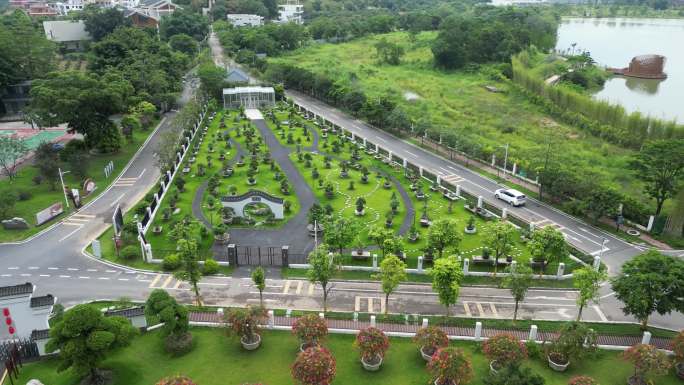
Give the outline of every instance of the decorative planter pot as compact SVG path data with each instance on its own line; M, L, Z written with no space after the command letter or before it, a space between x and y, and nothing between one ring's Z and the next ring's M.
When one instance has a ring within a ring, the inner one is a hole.
M422 357L426 362L430 362L432 358L432 354L428 354L424 351L424 347L421 347L420 349L420 353Z
M363 358L361 358L361 362L365 370L374 372L379 370L383 361L383 360L382 356L378 355L377 357L376 355L376 363L370 363L366 362Z
M300 352L304 352L307 348L318 345L315 343L301 343L299 347Z
M684 379L684 362L679 362L675 364L675 371L679 379Z
M245 336L241 337L240 341L244 349L250 351L255 350L259 347L261 342L261 338L259 334L255 334L256 338L256 341L249 343L251 342L246 342L245 337Z
M248 185L253 186L251 185L256 185L257 182L256 179L252 180L249 180L248 178L247 183Z
M475 227L471 228L465 227L464 232L467 234L475 234L477 230L476 229Z
M551 369L558 372L562 372L566 371L568 367L570 362L568 360L568 362L564 364L560 364L553 361L550 357L551 356L547 356L548 364Z
M365 214L365 210L360 210L362 211L355 210L355 215L358 216L363 216Z

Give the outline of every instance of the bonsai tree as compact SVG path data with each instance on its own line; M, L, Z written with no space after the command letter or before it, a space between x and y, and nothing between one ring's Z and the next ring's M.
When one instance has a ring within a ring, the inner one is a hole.
M491 361L490 366L491 368L496 370L510 366L515 366L519 365L521 361L527 358L527 350L525 344L511 334L503 333L494 336L485 341L482 346L485 356Z
M582 323L576 322L569 322L562 326L557 340L553 342L547 352L548 359L559 366L565 366L572 361L578 362L582 360L586 355L595 351L597 347L596 336L597 333Z
M146 302L145 309L145 315L150 318L156 319L163 324L161 331L162 336L165 337L165 349L170 353L174 355L180 355L189 351L192 347L192 336L189 330L189 318L187 308L181 305L163 289L155 289L151 293Z
M569 380L568 385L600 385L597 381L590 377L586 376L575 376Z
M86 304L81 304L63 313L63 318L50 328L50 338L46 346L46 352L54 352L58 350L61 363L58 371L63 371L70 368L78 375L86 378L82 383L99 385L105 382L102 374L98 367L110 352L120 347L127 346L138 331L125 317L105 317L101 311L93 306Z
M334 378L336 373L336 361L330 352L325 348L318 346L308 348L304 351L299 353L295 362L292 367L292 375L299 385L330 385Z
M387 314L389 306L389 295L398 287L399 283L407 279L406 268L406 264L393 254L385 256L380 264L380 273L373 276L373 278L381 280L382 289L385 295L385 314Z
M397 195L393 195L391 200L390 203L391 212L394 214L395 214L398 212L399 202L396 196Z
M443 330L435 326L427 326L427 327L419 329L416 333L413 339L420 347L420 351L424 358L428 357L432 357L435 352L439 349L448 346L449 341L448 337Z
M680 378L684 379L684 331L680 331L680 333L674 338L672 346L672 350L674 354L674 359L675 367L677 374Z
M623 353L623 358L627 361L631 362L634 366L634 374L628 378L628 385L646 385L653 382L648 381L649 377L666 375L671 367L671 364L666 354L659 350L654 345L638 344L631 347Z
M509 366L495 372L491 372L484 380L484 385L545 385L546 383L545 379L540 375L533 372L530 368L521 366Z
M245 309L239 308L231 309L226 316L225 320L231 334L240 337L240 341L246 349L252 350L257 348L260 344L261 338L257 333L258 324L267 318L266 310L261 306L249 306Z
M297 336L301 343L302 347L311 347L319 344L322 339L328 334L328 329L325 320L314 314L308 314L301 317L294 322L292 328L293 334Z
M355 204L356 208L356 214L359 215L363 215L364 211L364 207L366 203L366 202L365 198L361 197L358 197Z
M428 364L427 368L435 385L460 385L467 384L473 379L474 375L472 365L470 360L460 348L454 347L445 347L436 351L432 357L432 359Z
M255 286L259 291L260 302L260 306L263 307L263 291L266 286L266 282L264 269L260 265L254 269L251 275L252 280Z
M196 383L188 377L184 376L172 376L174 377L170 377L164 378L157 382L156 385L196 385Z
M475 220L474 216L471 215L468 220L467 225L466 227L467 231L473 233L475 230Z
M357 335L354 343L357 348L359 348L362 362L372 365L376 365L381 363L385 353L389 347L389 339L382 330L374 327L370 327L361 330Z

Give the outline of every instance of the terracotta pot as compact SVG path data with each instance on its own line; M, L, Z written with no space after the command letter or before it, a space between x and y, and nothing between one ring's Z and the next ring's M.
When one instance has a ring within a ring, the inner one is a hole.
M564 364L560 364L553 361L550 357L551 356L547 356L548 364L551 369L558 372L562 372L566 371L570 363L568 360L568 362Z
M368 371L378 371L380 368L383 361L383 357L377 354L376 358L377 362L375 363L369 363L364 360L362 356L361 361L361 362L364 369Z
M255 334L256 338L256 341L249 343L251 342L246 342L245 336L241 337L240 341L244 349L250 351L255 350L259 347L261 342L261 338L259 334Z

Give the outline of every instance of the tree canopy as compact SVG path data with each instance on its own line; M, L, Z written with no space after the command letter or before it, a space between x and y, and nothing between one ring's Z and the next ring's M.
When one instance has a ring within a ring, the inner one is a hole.
M676 194L679 182L683 179L684 171L684 139L677 140L659 140L646 143L641 150L634 158L632 163L632 167L637 172L640 179L645 182L644 189L647 194L656 200L656 215L660 214L664 202Z
M126 26L130 25L130 20L124 17L123 11L117 7L107 8L92 4L90 4L85 6L81 15L84 19L85 29L95 41L99 41L112 32L117 28L121 26Z

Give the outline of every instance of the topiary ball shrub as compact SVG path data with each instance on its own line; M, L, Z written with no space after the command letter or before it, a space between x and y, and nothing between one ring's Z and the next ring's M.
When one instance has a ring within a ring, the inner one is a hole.
M161 379L156 385L197 385L196 383L192 381L189 377L183 376L175 376L173 377L169 377Z
M180 267L181 262L179 257L175 254L170 254L163 259L162 266L164 270L172 271Z
M120 252L120 257L123 259L128 260L132 260L140 257L140 249L134 245L128 245L130 246L125 246Z
M212 258L207 258L204 263L202 271L204 275L210 275L215 274L219 272L219 267L220 267L217 261Z
M178 334L173 334L173 333L166 337L165 342L165 351L173 356L181 356L190 352L193 348L193 338L190 332Z
M328 350L320 346L308 347L305 351L298 354L297 358L291 369L293 378L300 384L305 385L329 385L335 377L336 371L336 360Z
M495 361L494 365L496 369L508 366L516 366L523 360L527 358L527 350L525 344L512 335L510 334L502 333L492 337L483 343L483 351L486 357L491 361Z

